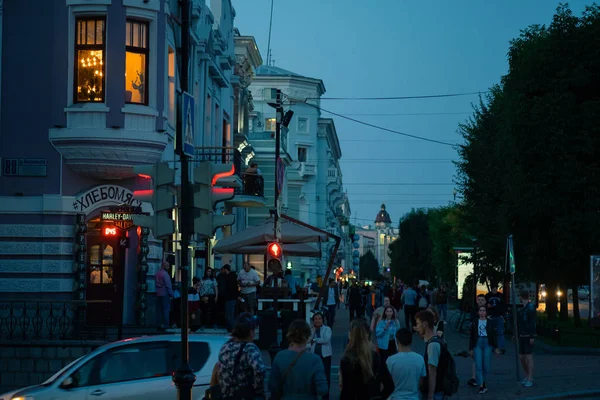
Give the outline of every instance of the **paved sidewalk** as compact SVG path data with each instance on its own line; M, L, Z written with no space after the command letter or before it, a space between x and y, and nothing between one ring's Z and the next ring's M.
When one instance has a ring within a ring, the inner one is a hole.
M596 389L600 394L600 356L580 355L563 355L546 353L537 348L534 355L535 370L534 375L534 386L526 389L516 382L515 365L515 352L514 343L508 340L506 354L492 358L491 372L487 382L489 390L485 395L477 395L477 388L467 387L466 382L471 378L472 368L472 360L468 358L455 356L459 377L461 384L458 393L450 398L465 400L476 399L497 400L516 399L575 398L575 392L588 392L586 396L582 394L579 398L591 399L596 398L600 399L600 395L595 394ZM340 393L337 374L339 365L347 339L349 320L348 310L339 309L333 329L332 347L333 347L331 400L338 400ZM453 332L447 325L446 334L449 350L454 354L468 350L468 336ZM424 343L415 333L413 341L413 350L421 355L424 351ZM268 353L264 352L266 365L270 365ZM400 313L400 322L404 321L403 313Z

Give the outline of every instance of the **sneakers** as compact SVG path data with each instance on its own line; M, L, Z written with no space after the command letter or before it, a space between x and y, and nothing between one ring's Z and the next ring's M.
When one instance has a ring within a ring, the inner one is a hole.
M475 379L471 378L473 379L471 379L467 382L468 386L474 387L478 386Z
M483 394L487 392L488 390L486 385L485 383L479 388L478 393L479 394Z
M528 378L524 378L520 383L521 385L525 385L529 380Z
M531 380L527 380L523 385L525 387L531 387L533 386L533 382Z

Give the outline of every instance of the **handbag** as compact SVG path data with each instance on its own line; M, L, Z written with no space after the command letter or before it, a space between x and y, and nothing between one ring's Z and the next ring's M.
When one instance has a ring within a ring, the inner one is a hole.
M205 395L204 400L220 400L223 398L221 390L221 386L219 382L217 385L210 387L205 391ZM244 349L248 342L243 342L235 358L234 371L234 375L240 362L241 357ZM244 395L244 388L235 393L233 399L238 399L243 400L243 397L239 397Z
M299 359L306 350L301 350L292 362L288 367L282 378L281 383L281 384L282 389L284 385L287 377ZM279 395L271 395L270 400L278 400L282 397L278 394Z

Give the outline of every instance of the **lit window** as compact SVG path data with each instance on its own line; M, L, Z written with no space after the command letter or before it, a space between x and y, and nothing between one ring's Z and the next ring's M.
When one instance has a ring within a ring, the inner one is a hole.
M265 131L269 131L274 132L276 131L276 118L269 118L265 120Z
M126 24L126 57L125 80L125 103L148 104L147 84L148 66L148 23L139 21L128 20Z
M307 148L303 147L298 147L298 162L306 162L307 160Z
M104 63L105 41L105 18L77 18L76 26L75 54L76 58L74 74L75 79L74 86L74 102L104 102L104 76L105 68Z
M176 90L175 73L175 52L173 48L169 46L168 51L168 119L170 124L174 127L176 123L176 99L175 95Z

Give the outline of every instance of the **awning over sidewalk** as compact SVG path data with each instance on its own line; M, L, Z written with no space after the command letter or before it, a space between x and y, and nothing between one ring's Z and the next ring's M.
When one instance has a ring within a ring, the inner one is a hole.
M213 249L214 253L229 254L257 254L265 252L265 246L269 243L275 240L273 219L268 219L259 225L251 227L230 236L219 241ZM280 218L281 236L282 246L286 255L286 247L290 247L290 251L295 251L298 253L289 255L306 255L301 252L312 252L320 256L320 250L313 246L307 245L307 243L316 243L327 242L329 238L326 234L316 231ZM244 251L246 249L253 250L257 252L250 252ZM301 244L305 246L295 247L291 246Z

